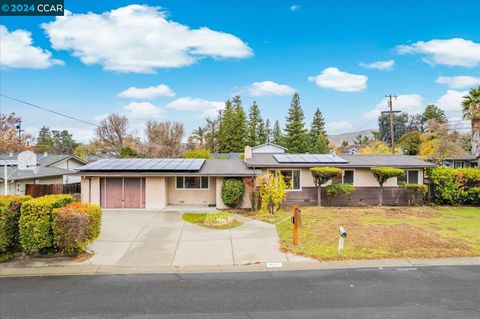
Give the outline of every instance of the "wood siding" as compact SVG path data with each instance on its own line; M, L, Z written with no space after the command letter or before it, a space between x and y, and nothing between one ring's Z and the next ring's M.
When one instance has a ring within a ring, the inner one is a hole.
M322 205L327 206L363 206L378 205L379 201L379 188L371 187L356 187L349 202L344 195L339 195L333 200L329 201L326 194L325 188L322 188ZM287 204L312 205L317 205L317 187L303 187L301 191L293 191L287 192ZM405 193L398 187L384 187L383 194L383 205L408 205L408 199Z

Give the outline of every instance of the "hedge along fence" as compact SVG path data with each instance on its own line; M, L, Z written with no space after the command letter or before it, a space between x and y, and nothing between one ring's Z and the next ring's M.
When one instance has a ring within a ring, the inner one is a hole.
M51 250L54 246L54 239L52 225L52 214L54 209L62 207L76 200L71 195L48 195L46 196L40 197L23 202L21 209L21 213L19 225L20 243L24 250L29 251L35 250L40 251Z
M86 246L97 238L100 234L101 222L101 210L100 206L92 204L84 204L77 202L73 202L63 207L55 209L53 212L53 227L54 247L60 252L69 254L76 253L86 248Z
M475 168L461 168L455 169L441 166L429 169L428 172L428 176L431 181L433 186L433 198L436 204L458 205L463 204L476 206L480 205L480 170Z
M0 196L0 253L9 251L13 251L19 248L19 232L18 227L20 215L20 211L22 203L32 198L28 196Z

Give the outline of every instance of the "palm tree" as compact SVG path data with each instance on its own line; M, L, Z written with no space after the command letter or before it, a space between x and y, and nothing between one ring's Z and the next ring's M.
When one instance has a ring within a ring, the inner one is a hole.
M480 160L480 86L470 90L468 95L464 96L462 104L463 106L463 119L471 119L472 131L472 137L471 141L472 149L472 154L476 159Z
M193 130L191 137L194 140L198 141L201 148L203 148L205 139L206 129L203 127L198 127L197 129Z

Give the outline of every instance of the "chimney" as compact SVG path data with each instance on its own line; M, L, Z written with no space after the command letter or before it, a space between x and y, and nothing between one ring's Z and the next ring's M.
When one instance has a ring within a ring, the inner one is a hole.
M248 159L252 158L252 148L250 146L246 146L244 150L244 161L245 163Z
M12 152L10 152L9 155L9 157L13 157L14 153Z

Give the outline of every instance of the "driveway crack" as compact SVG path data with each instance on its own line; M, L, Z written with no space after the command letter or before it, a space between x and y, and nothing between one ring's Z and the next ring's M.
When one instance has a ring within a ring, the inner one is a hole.
M182 238L185 224L184 220L182 223L182 227L181 232L176 245L173 256L172 255L172 259L170 265L173 265L173 261L175 260L176 255L179 245L180 242Z

